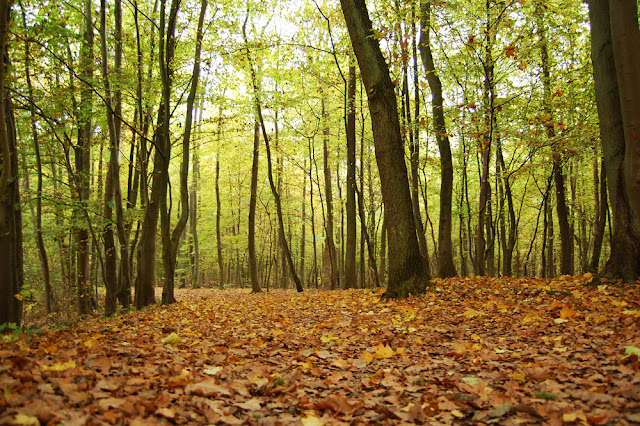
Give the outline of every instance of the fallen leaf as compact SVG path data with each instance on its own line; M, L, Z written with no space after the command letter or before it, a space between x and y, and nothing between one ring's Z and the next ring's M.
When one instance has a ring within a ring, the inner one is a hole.
M162 339L161 341L163 344L176 345L182 342L182 340L179 335L174 332L173 331L170 335Z

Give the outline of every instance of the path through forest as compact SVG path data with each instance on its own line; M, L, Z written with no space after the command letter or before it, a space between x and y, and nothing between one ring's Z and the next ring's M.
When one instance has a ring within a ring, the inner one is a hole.
M388 424L409 423L540 424L624 424L640 422L640 300L636 287L609 285L584 287L589 277L561 277L554 280L462 278L439 281L423 296L382 303L379 291L279 291L251 295L247 290L178 290L179 303L166 307L151 307L107 319L92 318L69 330L53 330L34 335L6 336L0 347L0 424L234 424L298 424L311 425L353 423Z

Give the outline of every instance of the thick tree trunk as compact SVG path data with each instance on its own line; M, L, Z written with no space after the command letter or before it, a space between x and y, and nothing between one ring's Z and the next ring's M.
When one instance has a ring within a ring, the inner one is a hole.
M0 8L0 159L0 259L3 259L0 274L0 324L13 323L20 325L22 314L22 306L20 300L16 297L20 292L24 278L23 273L22 240L22 219L20 210L19 183L16 143L15 122L5 78L8 58L7 50L8 46L7 35L10 18L10 2L1 2Z
M399 121L394 86L390 78L388 68L374 34L365 1L361 0L341 0L342 9L367 93L372 122L375 149L387 224L389 251L394 254L389 259L389 282L385 298L401 298L413 294L423 293L429 283L423 259L420 254L410 192Z
M453 179L453 168L451 150L445 123L441 82L437 74L433 60L430 43L431 15L430 11L431 1L421 2L421 35L419 44L421 56L427 79L432 95L432 111L434 123L434 129L440 153L441 175L440 204L438 242L437 271L438 276L442 278L458 275L453 260L452 225L452 201Z
M626 11L619 7L625 4L616 0L590 0L591 48L596 95L606 176L612 213L613 230L611 238L611 251L610 256L601 274L596 275L594 282L600 282L601 277L624 280L633 283L640 274L640 234L638 227L637 211L634 213L633 207L640 195L634 192L629 186L634 184L632 166L639 156L634 150L638 148L637 135L634 131L634 116L638 111L631 111L632 104L640 99L635 89L637 83L629 82L630 73L638 63L638 54L632 49L637 48L638 33L637 14L630 1ZM635 29L631 23L635 21Z

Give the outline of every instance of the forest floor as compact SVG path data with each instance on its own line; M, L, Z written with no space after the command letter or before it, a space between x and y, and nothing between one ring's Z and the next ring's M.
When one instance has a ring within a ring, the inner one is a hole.
M362 424L568 424L595 425L640 423L640 294L638 287L613 285L585 287L588 277L562 277L553 280L465 278L437 280L425 295L397 301L380 301L381 291L364 290L251 293L247 290L177 290L178 303L168 307L154 306L109 318L92 317L68 329L6 337L0 347L0 424L36 425L41 424L91 425L106 424L301 424L305 425Z

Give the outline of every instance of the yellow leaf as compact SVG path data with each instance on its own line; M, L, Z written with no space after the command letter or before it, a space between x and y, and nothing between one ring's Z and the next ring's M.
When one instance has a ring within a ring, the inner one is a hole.
M394 354L394 352L392 348L387 344L384 346L380 344L374 348L376 349L374 356L378 359L384 359L391 358Z
M76 366L76 362L72 360L64 363L57 363L52 366L43 366L42 369L44 371L64 371L71 368L75 368Z
M460 411L456 409L455 409L451 411L451 414L455 417L461 419L465 417L466 417L465 414Z
M405 353L405 348L401 347L396 350L396 353L404 357L405 356L407 356L406 351Z
M182 341L179 335L178 335L174 332L173 332L168 336L166 337L161 340L162 343L165 344L175 345L181 343Z
M315 412L311 410L310 410L306 412L306 416L300 420L303 426L322 426L327 422L321 418L317 416Z
M339 337L334 337L331 332L329 332L328 336L321 337L321 342L326 343L339 340Z
M468 309L464 312L464 316L469 319L470 319L478 315L478 311L477 311L473 309Z
M363 357L367 364L371 363L373 361L374 357L374 355L369 352L364 351Z
M477 340L476 341L481 339L482 338L478 335L474 333L474 335L473 333L471 337L473 340Z
M37 417L25 415L23 414L17 414L14 418L12 424L16 425L27 426L35 425L36 426L40 426L40 423Z
M512 374L512 379L525 384L526 380L522 374L516 372Z

